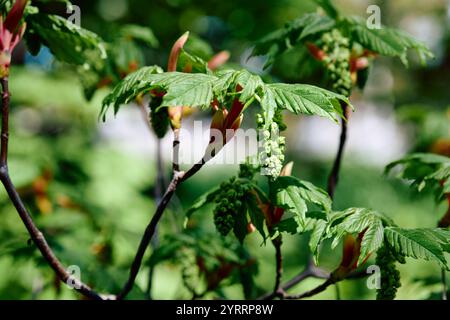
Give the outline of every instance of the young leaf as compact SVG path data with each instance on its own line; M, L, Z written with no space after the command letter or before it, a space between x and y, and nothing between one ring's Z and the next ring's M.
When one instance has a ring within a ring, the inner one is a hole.
M28 32L32 35L27 39L32 39L47 46L58 60L69 63L79 65L83 65L87 59L86 56L87 52L92 51L97 52L99 59L106 58L105 50L101 39L95 34L72 23L68 20L58 16L37 13L35 14L29 14L26 19Z
M209 70L207 62L200 58L196 56L192 55L183 49L181 49L181 52L177 62L178 66L178 70L181 70L185 72L196 73L210 73L211 71Z
M109 95L105 97L103 101L101 114L104 119L107 110L110 105L114 105L114 112L117 113L120 105L128 103L133 100L139 95L144 92L148 91L147 87L151 87L151 81L149 84L149 77L154 74L162 73L164 71L158 66L151 66L142 68L135 72L130 74L117 85Z
M245 70L230 70L220 71L215 74L210 74L170 72L162 73L159 67L147 67L129 75L115 87L113 91L104 99L102 112L103 116L109 105L113 105L116 113L121 104L127 103L133 100L139 95L148 93L151 89L157 89L165 93L161 107L174 106L209 107L214 97L223 102L231 95L238 95L241 102L246 103L251 102L256 96L260 100L268 124L272 123L272 118L277 108L284 108L297 114L301 113L310 115L315 114L337 120L336 114L342 114L340 103L349 104L348 98L314 86L295 84L264 84L260 77L252 74Z
M264 239L266 239L265 229L264 231L265 220L264 213L261 211L253 194L250 193L245 195L244 199L247 207L249 216L252 223L256 228L263 238Z
M405 229L394 227L389 227L385 229L385 238L387 242L394 251L404 256L431 261L437 261L445 270L450 270L444 254L446 252L450 252L449 247L450 231L439 229Z
M341 212L335 213L330 219L329 234L333 236L332 248L336 247L339 242L346 234L359 233L363 232L364 234L361 243L361 251L358 261L358 265L362 263L368 256L370 254L376 251L383 244L384 226L393 224L392 220L379 212L364 208L351 208Z
M291 112L298 114L317 115L331 119L338 122L338 115L342 115L342 110L341 103L350 105L349 101L346 97L318 87L310 85L296 84L284 84L276 83L274 84L269 84L264 87L264 95L261 101L261 105L267 118L266 119L273 117L274 112L277 108L286 109Z
M305 224L306 213L308 209L307 203L315 204L326 211L331 211L331 200L326 192L310 183L305 181L303 181L291 176L278 177L274 182L271 182L272 197L274 198L274 206L288 210L299 217L301 224Z
M329 16L335 19L338 17L339 13L337 9L333 4L331 0L315 0L324 10Z
M202 195L195 201L187 211L186 214L186 219L189 219L192 215L195 212L202 208L206 205L213 202L216 195L220 189L219 186Z
M412 185L420 191L429 186L436 189L437 191L436 195L438 200L442 199L444 194L450 193L450 158L434 154L420 153L414 153L400 160L391 163L386 167L385 172L386 174L394 170L394 168L399 168L398 177L413 181Z
M417 51L422 63L425 63L428 58L432 58L433 56L432 52L422 43L416 40L409 35L399 30L383 27L381 29L373 28L367 28L365 20L356 18L347 18L343 20L345 25L347 24L351 33L352 39L360 44L365 48L381 55L396 57L399 57L406 66L407 64L407 54L408 50L413 49Z
M130 38L136 41L142 42L144 44L152 48L156 48L159 44L158 40L150 28L141 26L139 25L130 24L123 26L120 31L122 35L126 38Z
M213 97L212 86L217 77L198 73L194 74L175 72L169 72L161 73L161 68L154 66L143 68L129 75L115 87L113 91L104 98L102 114L104 115L110 105L114 105L115 112L119 110L120 105L128 103L134 100L138 95L145 94L154 89L165 92L161 107L178 106L204 107L209 105Z

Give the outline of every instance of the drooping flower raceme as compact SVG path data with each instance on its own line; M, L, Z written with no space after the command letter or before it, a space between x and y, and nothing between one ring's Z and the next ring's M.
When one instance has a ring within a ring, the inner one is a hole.
M261 165L261 174L268 176L274 179L279 176L283 166L285 146L285 137L280 136L280 128L277 122L272 122L268 128L266 128L263 116L258 114L257 117L257 124L260 131L259 138L261 146L259 156L259 161Z

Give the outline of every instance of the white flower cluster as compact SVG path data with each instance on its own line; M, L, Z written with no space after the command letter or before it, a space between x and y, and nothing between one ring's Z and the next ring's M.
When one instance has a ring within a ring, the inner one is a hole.
M285 137L280 136L279 133L280 132L278 124L274 122L270 124L270 128L265 128L265 121L261 115L257 115L257 119L258 127L260 130L260 142L261 146L259 155L259 159L262 171L261 174L269 176L273 178L278 177L282 169L285 158L284 154L285 150Z

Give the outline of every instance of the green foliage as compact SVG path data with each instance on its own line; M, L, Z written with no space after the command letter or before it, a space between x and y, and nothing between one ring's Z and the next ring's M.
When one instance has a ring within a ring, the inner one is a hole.
M120 29L120 33L122 37L134 40L138 42L141 42L148 47L154 48L158 47L159 43L158 39L156 37L151 29L146 27L143 27L139 25L130 24L124 26Z
M27 32L26 37L29 48L32 53L37 54L42 44L49 47L52 52L58 60L69 63L79 65L85 65L86 61L90 60L88 55L93 52L98 59L106 59L106 53L101 39L95 34L72 23L66 19L55 15L51 15L39 13L29 14L26 19L27 25Z
M420 153L416 153L407 156L400 160L393 162L387 166L385 172L388 173L399 167L398 177L412 181L412 185L420 191L427 187L436 190L436 199L439 201L443 199L445 194L450 193L450 158L434 154Z
M101 114L103 118L109 106L113 105L116 113L122 104L131 102L138 96L147 93L152 90L159 90L165 92L161 107L180 106L200 107L204 108L209 107L214 98L224 103L229 97L238 94L241 102L246 104L251 103L254 99L259 100L264 111L265 125L270 126L273 120L273 116L278 108L286 109L297 114L318 115L337 121L338 115L343 113L339 102L349 103L348 98L314 86L298 84L294 85L286 84L265 84L259 77L244 70L225 70L211 74L170 72L162 73L159 67L144 67L136 72L129 75L117 85L114 89L104 100Z
M153 254L150 260L150 265L156 265L166 261L181 265L183 282L188 289L197 293L198 288L205 292L217 292L223 284L230 285L236 283L241 283L241 275L246 274L251 275L249 280L256 276L257 272L257 267L256 263L242 246L228 238L217 237L208 233L198 232L198 230L187 230L181 234L168 235L163 238L160 245Z
M298 178L291 176L285 176L281 177L278 177L275 181L270 183L270 186L272 202L277 207L282 208L294 214L299 217L299 221L304 221L306 217L306 213L308 210L308 204L315 205L326 212L331 211L331 200L325 191L315 186L309 182L300 180Z
M426 46L409 35L401 31L383 26L379 29L375 28L369 29L366 24L366 20L358 17L348 17L340 15L330 1L316 1L324 10L326 14L314 13L307 14L286 24L283 28L274 31L256 43L252 53L253 56L263 55L267 56L266 68L274 63L279 56L296 46L301 46L313 43L321 49L323 45L327 46L327 43L323 44L322 37L333 29L339 32L347 42L348 49L352 52L360 52L362 48L376 54L393 57L398 57L406 66L408 63L408 51L412 49L417 52L422 63L434 56ZM298 62L305 65L312 56L305 56L304 60ZM330 53L325 46L323 52ZM326 63L328 70L330 65Z
M412 258L438 262L443 269L449 270L449 268L444 253L450 253L450 231L439 229L403 229L396 227L389 227L385 229L385 236L386 242L393 251L407 257L412 257Z
M346 210L338 212L334 212L330 215L327 223L327 227L325 232L322 231L322 227L315 232L321 234L322 238L318 238L319 234L314 235L320 240L314 242L318 245L324 240L328 238L333 238L332 244L332 248L335 248L346 234L355 234L363 233L361 244L360 255L357 264L359 265L366 260L369 255L377 250L382 245L384 236L384 227L386 226L393 225L393 221L383 214L373 210L364 208L350 208ZM317 247L312 247L312 251L317 252Z
M301 17L286 24L285 27L275 31L267 35L256 43L252 53L253 56L263 55L267 55L268 57L265 67L269 66L274 62L277 57L294 46L310 37L316 36L321 33L331 30L336 24L335 20L327 16L323 16L317 13L309 13Z
M412 49L416 51L422 63L426 63L427 59L434 57L431 51L422 43L414 39L414 38L402 31L390 28L384 27L380 29L374 28L371 29L367 28L365 20L357 18L345 18L342 23L344 28L348 28L350 38L355 42L363 46L364 48L381 55L401 58L399 59L406 65L408 65L408 51Z

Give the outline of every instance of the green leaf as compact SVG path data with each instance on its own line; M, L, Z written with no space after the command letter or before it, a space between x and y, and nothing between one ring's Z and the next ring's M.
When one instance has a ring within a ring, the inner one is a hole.
M244 198L248 211L250 219L252 223L256 228L263 238L264 239L266 239L266 236L264 228L265 222L265 218L263 213L260 209L257 203L255 196L252 194L246 194Z
M191 206L186 212L186 218L189 219L192 215L195 212L202 208L206 205L213 202L217 193L221 190L219 186L200 196Z
M331 0L315 0L316 3L323 8L326 13L331 17L335 19L338 17L339 13L337 9L333 4Z
M326 236L327 226L327 222L326 220L316 219L311 219L309 223L310 224L312 225L311 235L310 238L309 245L313 258L315 264L318 265L319 257L319 251L320 245L323 241Z
M326 192L323 190L306 181L302 181L292 176L283 176L278 178L273 182L271 182L271 188L273 195L275 206L288 210L298 216L302 225L305 223L306 213L308 209L307 203L314 204L326 211L331 211L331 200Z
M148 27L139 26L139 25L130 24L123 26L120 30L121 34L126 38L141 42L150 47L155 48L159 46L159 43L152 30Z
M358 261L358 265L362 263L368 256L382 246L384 231L384 226L393 224L392 220L379 212L370 209L362 208L351 208L342 212L334 213L330 220L329 235L334 236L332 244L332 248L336 247L343 237L343 235L364 232L361 244L361 253Z
M329 17L321 15L317 13L309 13L289 23L284 27L277 30L269 34L256 43L251 55L252 56L267 55L268 59L264 67L265 69L272 64L278 56L284 53L292 47L301 43L308 38L314 35L330 30L335 24L335 20Z
M450 174L450 158L430 153L416 153L407 156L386 166L385 174L387 174L395 169L399 168L398 177L412 181L412 186L416 188L420 191L426 187L435 188L437 201L444 199L444 195L450 191L450 186L449 182Z
M413 49L417 51L422 63L425 63L427 59L431 58L434 56L430 50L422 43L414 39L414 38L402 31L390 28L384 27L380 29L375 28L371 29L367 28L365 20L357 18L347 18L343 20L348 26L352 35L352 39L361 44L364 48L382 55L395 57L399 57L403 63L407 65L407 54L408 50Z
M298 41L300 41L310 36L318 33L322 33L326 31L331 30L335 25L335 20L327 16L322 16L315 14L311 14L313 15L309 15L310 19L310 20L305 26L300 34L299 38L298 36Z
M192 55L183 49L182 49L177 63L178 67L177 69L182 71L189 70L189 72L194 73L210 73L211 71L209 70L208 65L204 60L199 57Z
M204 107L209 106L213 96L212 84L216 80L215 76L196 73L192 74L176 72L168 72L162 73L159 67L154 66L141 69L136 72L129 75L114 88L113 92L106 96L103 102L103 109L102 114L104 115L110 105L113 104L115 112L117 112L121 104L125 104L134 100L138 95L148 93L150 90L155 89L166 92L160 107L179 106Z
M441 267L447 270L450 270L444 254L444 252L450 252L449 247L450 231L439 229L405 229L394 227L389 227L385 229L385 238L392 249L399 254L417 259L421 259L429 261L435 261L439 263Z
M247 211L245 210L241 212L237 212L235 216L235 224L233 228L233 231L236 237L239 241L240 243L244 243L243 242L248 233L248 224Z
M125 104L130 102L134 100L138 95L145 92L147 87L151 87L152 82L149 79L151 75L164 72L161 68L157 66L151 66L142 68L135 72L130 74L121 81L113 90L103 101L102 111L101 114L104 119L107 109L112 103L116 114L121 104Z
M68 20L58 16L37 13L28 15L26 19L28 32L31 36L26 39L32 39L41 43L48 47L58 60L69 63L79 65L84 65L86 60L88 60L86 55L91 52L96 52L98 59L106 59L106 54L102 40L95 34L72 23Z
M239 96L239 100L245 104L257 98L260 102L269 125L277 108L284 108L294 113L313 114L324 116L337 121L337 114L342 114L341 103L349 104L348 98L314 86L298 84L264 84L260 77L245 70L226 70L211 74L170 72L162 73L159 67L147 67L129 75L116 86L113 91L104 99L102 113L104 115L109 105L113 104L116 113L121 104L132 102L138 95L147 93L153 89L157 89L165 93L161 107L174 106L209 107L214 97L223 102L229 100L229 96Z
M312 85L296 84L286 84L276 83L274 84L269 84L264 87L264 96L261 101L261 105L267 115L272 117L276 108L286 109L296 114L317 115L328 118L337 122L340 114L342 117L342 111L341 102L350 105L349 100L345 97L324 89Z

